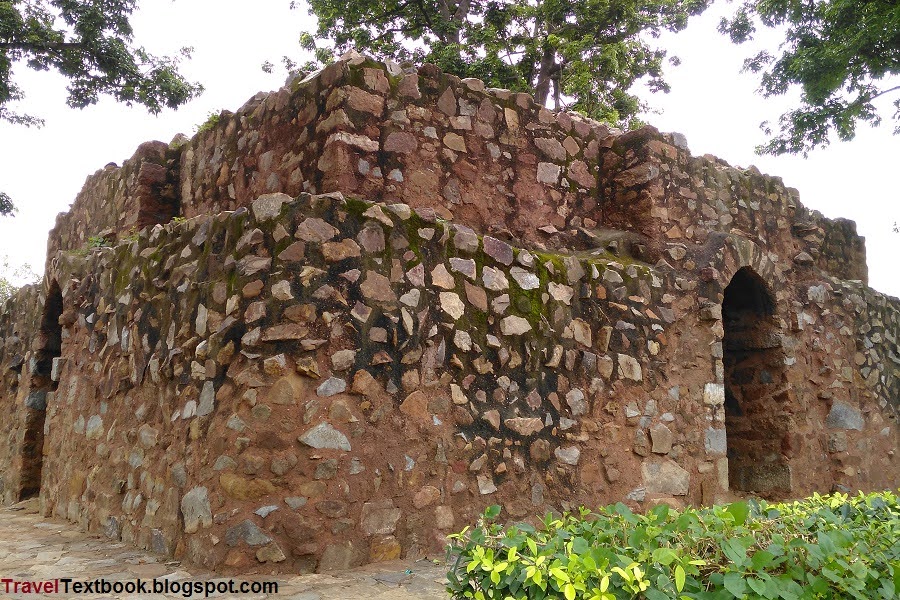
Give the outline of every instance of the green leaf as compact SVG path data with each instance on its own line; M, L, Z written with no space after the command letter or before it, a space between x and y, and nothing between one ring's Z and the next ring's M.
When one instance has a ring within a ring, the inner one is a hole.
M730 504L727 508L726 511L734 517L735 525L740 526L745 524L749 511L749 507L747 501L739 501Z
M720 547L727 558L738 568L742 568L747 563L746 548L741 541L735 538L731 538L721 542Z
M572 548L572 552L579 555L587 553L589 551L590 547L587 541L583 537L577 536L572 541L573 545Z
M895 494L876 494L839 500L838 508L847 507L846 516L831 510L832 497L822 496L788 503L750 507L768 517L737 526L727 506L684 510L691 518L673 514L663 523L654 516L631 515L633 523L610 506L595 513L582 509L559 518L548 518L542 529L526 534L517 526L481 525L452 536L455 561L447 577L447 588L455 598L474 597L477 589L493 600L565 598L567 584L573 586L575 597L590 600L615 600L615 595L652 600L677 597L681 600L727 600L734 598L805 600L828 597L865 600L893 600L900 595L900 568L895 567L900 551L895 542L900 510ZM819 532L825 532L838 551L829 557L817 542ZM626 541L637 527L644 531L642 546L629 547ZM531 547L530 540L540 555L521 555L516 550ZM886 503L876 511L868 503L874 497ZM577 555L583 542L589 551ZM736 568L734 559L747 563ZM818 570L812 565L825 558ZM542 573L538 563L551 571Z
M767 598L767 587L764 581L752 577L746 579L747 585L757 594L763 598Z
M818 544L825 556L833 556L837 551L836 547L828 533L824 531L819 531L817 535Z
M489 520L493 520L498 517L501 511L501 507L498 505L490 505L485 509L484 514L485 519Z
M890 1L819 0L814 2L748 1L732 17L723 19L719 29L738 43L751 39L757 22L776 29L779 40L771 45L771 52L764 50L744 61L745 69L761 75L760 92L766 97L783 95L796 90L798 101L778 119L778 126L766 126L766 134L773 136L768 142L757 148L758 152L772 154L792 153L806 155L814 148L826 146L834 139L849 140L855 136L857 125L863 123L878 125L882 119L874 99L892 92L892 77L900 73L900 62L896 61L897 3ZM829 504L843 514L848 501L847 495L835 495ZM893 117L900 120L900 112Z
M680 593L684 588L686 578L686 574L684 569L681 565L677 565L674 574L676 590Z
M772 582L777 583L778 595L785 600L796 600L803 595L803 590L801 586L788 575L781 575Z
M724 575L724 587L736 598L741 599L746 592L747 584L742 574L735 572L729 572Z
M664 521L669 514L670 508L667 504L661 503L654 507L649 513L655 516L657 521Z
M775 557L772 553L765 550L761 550L754 553L751 558L751 565L754 570L759 571L763 570L773 562Z
M0 38L4 44L0 56L0 120L27 126L42 125L40 118L11 111L8 103L23 100L24 93L11 79L11 64L18 64L38 71L55 70L68 82L67 104L74 108L83 108L95 104L101 96L108 96L126 104L136 103L145 106L150 113L157 114L165 107L178 108L203 91L201 85L187 81L178 71L181 60L190 56L190 49L184 47L177 57L155 56L133 43L133 28L130 22L136 2L52 1L36 0L32 2L0 2Z
M677 553L670 548L666 547L661 547L653 551L652 558L653 561L665 566L672 564L678 557Z

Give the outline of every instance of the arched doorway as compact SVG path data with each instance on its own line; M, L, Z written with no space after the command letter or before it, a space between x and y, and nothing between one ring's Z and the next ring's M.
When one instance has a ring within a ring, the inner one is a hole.
M54 373L54 359L61 356L62 340L62 328L59 322L63 307L62 293L58 284L55 280L51 284L44 306L31 374L29 393L25 400L26 407L24 433L21 448L21 469L18 499L22 500L38 495L40 490L43 458L44 427L47 405L50 395L55 392L58 385L58 374Z
M768 497L777 497L791 490L791 473L785 455L790 425L787 387L781 332L775 313L775 301L761 277L750 266L739 269L725 290L722 309L724 331L723 358L725 377L725 417L728 449L729 485L732 490L756 493Z

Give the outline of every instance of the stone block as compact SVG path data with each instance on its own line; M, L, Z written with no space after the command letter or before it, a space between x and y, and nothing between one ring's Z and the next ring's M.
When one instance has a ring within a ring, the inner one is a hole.
M282 193L271 193L262 195L252 202L252 211L257 221L265 221L273 219L279 215L284 204L292 201L289 195Z
M212 526L212 516L207 488L203 487L194 487L183 496L181 502L181 511L184 522L184 529L185 533L195 533L201 526L205 528Z
M648 459L643 462L641 468L643 483L648 493L670 496L685 496L689 493L690 474L676 463L671 460Z
M704 445L707 455L724 455L727 451L726 429L707 428L704 437Z
M724 405L725 399L725 388L723 383L706 383L704 387L703 398L704 404L711 407L718 407Z
M839 401L835 401L832 406L830 411L826 418L825 423L827 427L835 429L855 430L862 431L865 425L865 420L861 412L856 408L844 402Z
M363 504L360 525L361 530L367 535L386 535L393 534L401 515L400 508L395 507L392 500L380 500L382 501L367 502Z

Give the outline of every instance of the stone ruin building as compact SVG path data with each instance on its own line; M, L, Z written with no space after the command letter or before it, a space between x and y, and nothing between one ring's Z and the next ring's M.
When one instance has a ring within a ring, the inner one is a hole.
M443 74L431 65L409 70L355 55L211 120L192 138L142 144L131 159L95 172L50 234L44 283L21 289L5 306L0 318L3 433L0 437L0 497L6 504L39 495L42 514L60 516L112 538L218 569L295 572L322 571L404 556L440 555L447 535L474 521L487 504L501 504L510 520L620 501L638 510L659 502L680 506L728 500L737 496L796 497L819 491L896 488L900 479L897 412L900 401L900 301L868 288L864 243L850 220L831 220L805 208L780 179L689 153L684 138L648 127L624 133L573 114L548 112L530 97Z

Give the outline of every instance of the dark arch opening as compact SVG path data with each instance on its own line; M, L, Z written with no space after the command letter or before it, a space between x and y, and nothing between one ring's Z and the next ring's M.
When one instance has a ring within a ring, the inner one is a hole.
M48 401L56 390L58 385L58 375L54 368L54 359L61 357L62 341L62 328L59 322L63 309L63 301L60 287L54 279L51 283L44 306L31 375L29 392L26 398L25 423L21 454L22 462L18 499L22 500L38 495L40 490L43 460L44 428Z
M785 454L790 420L784 358L779 323L775 316L775 302L763 279L749 267L739 269L725 289L722 310L724 331L723 360L725 375L725 415L730 489L751 492L770 497L777 497L791 490L791 473Z

